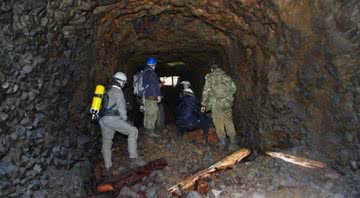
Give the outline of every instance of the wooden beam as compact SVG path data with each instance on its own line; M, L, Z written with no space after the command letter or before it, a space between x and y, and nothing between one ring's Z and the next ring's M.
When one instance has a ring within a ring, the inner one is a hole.
M266 154L272 157L281 159L288 162L305 167L310 168L324 168L327 166L324 163L316 161L301 157L299 157L292 155L282 153L278 152L273 152L268 151Z
M208 168L201 171L189 177L168 189L169 192L176 195L181 196L183 193L188 191L192 189L196 182L208 177L213 173L219 171L225 170L233 167L236 163L240 161L249 155L252 152L248 149L242 149L238 151L228 156L222 160L214 164Z

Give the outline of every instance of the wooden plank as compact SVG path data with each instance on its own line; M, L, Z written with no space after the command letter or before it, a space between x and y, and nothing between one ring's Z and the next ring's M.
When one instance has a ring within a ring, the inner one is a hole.
M273 152L268 151L266 154L272 157L281 159L288 162L305 167L310 168L324 168L327 166L324 163L312 160L302 157L298 157L293 155L281 153L279 152Z
M238 162L248 156L251 152L249 149L242 149L228 156L222 160L214 164L208 168L201 171L187 178L175 185L168 189L169 192L176 195L180 196L185 192L191 190L195 183L200 180L211 176L211 174L220 171L231 168Z

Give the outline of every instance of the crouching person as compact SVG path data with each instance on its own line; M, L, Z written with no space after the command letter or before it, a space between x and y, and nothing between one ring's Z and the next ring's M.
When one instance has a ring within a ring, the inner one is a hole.
M122 89L127 82L127 78L125 74L121 72L117 72L113 77L113 82L111 88L107 91L108 99L107 110L99 121L101 127L102 133L102 152L106 170L108 175L112 173L112 150L112 142L115 132L119 132L120 133L128 136L128 150L131 166L141 166L145 164L145 161L140 158L137 151L137 144L138 132L137 128L133 126L127 122L127 116L126 103Z
M196 97L193 92L190 88L190 82L186 81L181 82L184 88L182 92L180 93L180 97L177 106L177 115L175 123L179 130L181 134L186 132L196 130L201 128L203 132L204 142L208 144L208 131L211 124L211 120L205 113L201 112L201 108L200 101Z

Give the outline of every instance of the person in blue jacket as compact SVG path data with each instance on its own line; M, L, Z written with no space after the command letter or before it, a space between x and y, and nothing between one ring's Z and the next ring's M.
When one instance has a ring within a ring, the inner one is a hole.
M201 128L203 131L204 142L208 144L208 131L211 124L211 120L205 113L201 112L201 106L200 102L196 97L193 92L190 88L190 82L186 81L181 82L184 88L180 95L176 110L177 110L177 114L175 122L177 127L181 134L190 131L196 130Z
M159 135L155 133L155 125L158 118L158 105L161 101L160 88L160 82L159 78L155 72L155 68L157 63L156 59L152 57L150 57L147 61L147 65L145 68L143 76L144 98L145 96L144 109L144 126L146 130L146 134L152 137L159 137Z

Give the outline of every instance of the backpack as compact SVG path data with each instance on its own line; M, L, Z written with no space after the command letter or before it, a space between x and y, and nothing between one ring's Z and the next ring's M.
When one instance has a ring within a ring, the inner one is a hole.
M233 83L233 82L229 76L223 75L218 75L214 76L214 82L217 82L213 84L213 89L212 87L214 97L219 99L223 99L233 95L234 94Z
M144 73L148 70L147 69L143 69L145 70L142 70L133 75L133 91L134 95L141 97L145 96L144 95L144 90L148 87L144 87L143 84L143 77Z
M108 93L109 92L105 91L104 95L103 95L101 108L98 115L99 115L98 118L99 119L104 116L104 115L108 109L109 97Z

